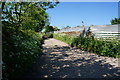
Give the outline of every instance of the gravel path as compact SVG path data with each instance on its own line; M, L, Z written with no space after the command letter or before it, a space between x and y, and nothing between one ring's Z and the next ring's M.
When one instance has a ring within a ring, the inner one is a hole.
M83 51L79 50L81 49L73 48L69 47L69 45L61 41L51 38L46 40L45 39L45 44L43 46L44 50L43 51L43 55L38 59L36 64L34 64L32 70L31 69L25 77L26 78L28 78L32 80L40 78L112 78L116 78L120 77L120 73L118 69L118 59L106 57L101 56L91 53Z

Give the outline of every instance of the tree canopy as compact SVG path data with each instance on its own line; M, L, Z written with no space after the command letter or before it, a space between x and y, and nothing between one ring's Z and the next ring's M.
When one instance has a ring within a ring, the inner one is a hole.
M46 33L47 32L55 31L60 30L55 26L51 26L47 25L45 28L44 32Z
M15 28L29 29L37 31L37 32L42 30L44 26L48 25L49 24L48 13L47 15L46 10L50 8L54 8L59 2L55 1L57 2L7 2L2 3L2 20L3 26L6 26L6 23L11 24L15 24L11 26Z
M111 24L113 25L116 24L120 24L120 18L115 18L111 20Z

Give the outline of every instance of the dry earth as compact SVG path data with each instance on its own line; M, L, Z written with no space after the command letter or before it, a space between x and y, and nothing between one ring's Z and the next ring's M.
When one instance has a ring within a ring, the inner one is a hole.
M67 44L61 41L51 38L46 40L45 41L45 45L44 43L43 48L44 48L42 56L40 56L36 63L33 66L32 70L31 70L26 74L24 78L28 78L34 80L34 79L43 78L118 78L120 77L119 73L120 74L118 66L118 59L106 57L101 56L91 53L85 51L81 51L81 50L76 48L72 48Z

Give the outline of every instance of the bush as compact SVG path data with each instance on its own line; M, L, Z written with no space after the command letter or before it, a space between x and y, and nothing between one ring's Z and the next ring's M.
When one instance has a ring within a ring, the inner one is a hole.
M53 33L47 33L43 35L43 39L52 38L53 38Z
M10 34L12 35L8 36L7 35L6 33L10 31L8 31L7 30L7 28L5 33L4 31L3 34L3 56L2 54L3 60L3 79L15 79L13 78L19 79L22 74L29 69L32 64L33 63L34 63L36 59L40 54L42 52L42 48L41 44L42 40L41 35L33 31L29 30L23 31L25 30L20 30L16 32ZM14 31L13 29L12 31ZM8 29L9 30L11 29Z
M45 35L49 38L53 38L53 33L48 33Z
M71 45L71 46L75 46L83 50L95 53L99 55L107 56L112 57L120 57L120 41L115 40L111 41L98 40L93 38L89 38L85 37L87 38L75 37L69 35L61 34L54 34L54 38L59 39L57 40L61 40Z

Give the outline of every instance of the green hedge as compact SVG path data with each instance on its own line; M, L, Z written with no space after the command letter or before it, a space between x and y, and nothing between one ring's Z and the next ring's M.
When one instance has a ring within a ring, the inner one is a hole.
M17 78L19 79L22 74L29 69L32 64L33 63L34 63L37 57L41 54L42 50L42 36L39 34L33 31L29 30L23 31L25 30L20 30L16 32L13 31L15 30L12 30L11 35L10 35L6 33L11 31L7 31L7 28L4 33L3 31L3 51L2 55L3 59L3 79L10 79ZM8 30L10 30L9 28Z
M57 40L61 40L71 45L71 46L75 46L83 50L95 53L100 55L112 57L120 57L120 41L113 40L113 41L98 40L97 40L93 38L86 38L76 37L68 35L62 34L54 34L54 38L59 39Z

